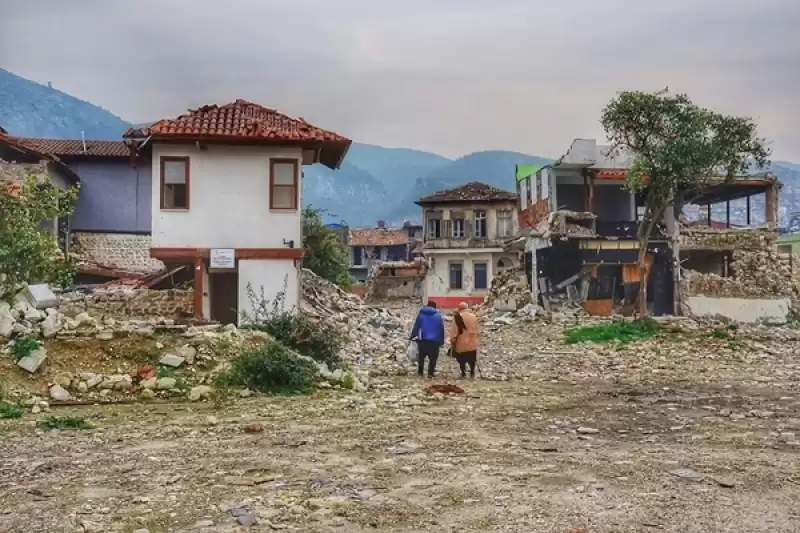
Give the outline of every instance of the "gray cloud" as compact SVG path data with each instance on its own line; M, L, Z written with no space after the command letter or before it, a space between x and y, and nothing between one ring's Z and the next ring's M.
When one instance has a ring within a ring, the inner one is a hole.
M364 142L420 148L454 156L480 149L509 149L549 156L561 155L574 137L603 136L598 120L602 107L619 89L656 89L665 87L690 94L698 103L728 112L755 117L779 158L800 161L800 116L795 89L800 81L800 3L793 0L675 0L668 2L572 0L408 0L404 2L296 0L289 2L273 0L139 0L135 2L72 0L68 2L0 0L0 66L39 81L52 81L56 87L100 105L135 123L174 115L194 106L242 97L277 108Z

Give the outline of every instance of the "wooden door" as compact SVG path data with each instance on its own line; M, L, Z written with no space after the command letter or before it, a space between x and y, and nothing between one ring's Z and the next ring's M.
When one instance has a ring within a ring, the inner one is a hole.
M210 308L212 320L218 321L222 324L238 324L238 273L234 272L227 272L223 273L214 273L210 274Z

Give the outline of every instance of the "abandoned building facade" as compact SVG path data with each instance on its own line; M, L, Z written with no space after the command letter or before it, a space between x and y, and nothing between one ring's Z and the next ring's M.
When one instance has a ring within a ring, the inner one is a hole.
M321 163L333 169L340 165L351 142L340 135L247 101L238 100L222 106L205 106L173 119L165 119L143 128L131 129L123 136L131 141L134 153L147 152L152 166L151 224L152 230L150 255L168 264L191 265L194 275L194 312L197 317L227 323L238 323L244 314L253 314L252 294L270 301L283 293L287 306L299 305L299 263L302 258L301 211L301 178L303 165Z
M23 139L0 133L0 159L21 164L41 164L58 186L81 185L74 215L53 223L65 250L77 256L80 276L87 282L124 278L151 278L148 287L167 276L182 278L194 287L192 314L198 319L238 324L244 313L252 313L250 291L270 301L283 292L287 306L294 307L299 303L299 266L302 255L301 214L301 182L303 165L320 163L334 169L340 165L352 141L339 135L253 103L239 100L226 105L201 107L182 116L131 129L118 141Z
M515 253L507 251L504 246L505 241L513 237L517 227L517 195L482 183L472 182L459 187L442 191L420 198L417 202L423 209L424 240L422 248L428 267L424 285L424 296L426 301L435 302L442 308L456 308L462 301L472 304L481 304L486 296L496 272L518 267L519 262Z
M630 313L641 283L647 283L648 306L654 315L688 314L728 316L735 320L752 321L784 318L791 306L791 256L777 250L777 214L779 182L769 174L742 177L731 180L712 179L688 206L672 206L651 235L643 280L639 280L637 232L644 213L644 192L633 193L624 186L630 159L626 154L609 154L609 149L590 139L576 139L566 154L553 163L517 176L521 234L520 246L524 246L526 271L534 298L547 307L550 298L562 296L579 303L591 314L608 316L616 312ZM692 209L705 213L705 223L690 222L683 212ZM735 227L731 217L744 218L743 224ZM714 213L725 218L714 222Z

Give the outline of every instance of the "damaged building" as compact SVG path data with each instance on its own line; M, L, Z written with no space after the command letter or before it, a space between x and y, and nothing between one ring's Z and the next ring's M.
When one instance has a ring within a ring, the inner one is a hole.
M646 282L648 307L653 315L690 314L700 316L722 316L745 322L785 319L791 307L793 292L791 254L777 248L777 209L780 184L772 174L709 181L687 208L705 213L705 220L689 222L680 206L668 209L662 221L653 230L646 255L642 280L637 265L639 250L637 235L644 212L645 191L634 193L625 188L625 176L631 160L628 154L610 156L608 147L598 146L595 140L576 139L566 154L550 165L517 174L520 215L520 236L512 246L524 249L526 271L533 297L547 309L554 299L569 301L595 315L632 314L640 286ZM732 224L731 201L746 202L745 224ZM713 219L724 208L724 222Z

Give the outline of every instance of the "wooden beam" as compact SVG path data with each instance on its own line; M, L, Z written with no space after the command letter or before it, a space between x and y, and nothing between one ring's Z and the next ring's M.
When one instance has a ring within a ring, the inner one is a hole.
M205 268L205 261L200 257L196 257L194 261L194 284L193 307L193 311L196 319L201 320L204 318L203 313L204 280Z
M304 251L298 248L235 248L235 255L236 259L252 260L261 259L275 259L298 260L302 259ZM175 262L179 261L194 262L197 258L205 259L209 258L210 252L210 248L176 248L154 247L150 249L150 257L164 261L171 261Z

